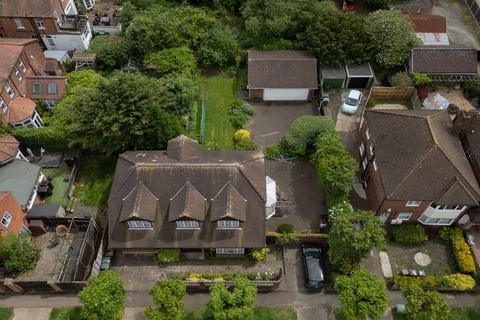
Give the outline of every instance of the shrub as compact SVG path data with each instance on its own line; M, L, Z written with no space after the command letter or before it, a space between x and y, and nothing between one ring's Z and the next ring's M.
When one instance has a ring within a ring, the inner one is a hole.
M458 273L457 274L453 274L441 276L440 283L443 287L458 289L459 290L466 290L471 289L476 286L476 282L475 280L472 276Z
M278 238L280 235L280 233L273 231L267 231L265 235L267 237Z
M428 239L424 229L422 225L418 224L407 224L396 227L393 227L392 234L394 241L400 244L410 245L413 244L419 244L424 242Z
M250 133L248 130L244 129L240 129L235 132L233 140L234 144L234 148L235 150L244 151L252 151L256 150L257 146L254 142L250 140Z
M416 86L425 86L430 84L433 82L431 78L425 73L413 73L413 81Z
M459 270L463 273L473 273L476 269L473 256L468 245L464 239L458 239L452 241L452 246L454 254Z
M290 224L280 224L279 226L278 224L276 231L281 234L286 234L295 232L294 231L294 226Z
M396 286L400 288L415 286L420 287L434 287L438 285L438 281L437 280L434 276L418 277L406 276L402 276L396 275L398 276L394 276L393 281Z
M234 135L234 139L237 141L243 140L247 140L250 139L251 135L249 131L245 129L240 129L236 131Z
M251 252L251 256L252 258L255 263L261 262L265 262L270 251L270 249L266 247L261 248L253 249Z
M155 254L155 260L159 263L163 264L164 263L171 263L180 261L181 256L181 252L180 249L159 249Z
M439 230L438 234L440 238L444 241L448 241L449 242L454 240L463 239L463 231L462 229L458 227L454 228L448 227L443 227Z
M408 88L413 86L413 81L412 79L407 72L399 72L394 75L393 76L391 80L391 85L394 87L404 88Z
M7 236L1 239L0 256L3 260L3 264L7 273L17 273L26 272L32 270L36 267L40 252L40 249L30 241L30 233L21 233L17 236L13 233L9 233Z
M274 144L276 145L271 145L266 147L265 154L266 158L272 160L277 159L281 157L281 146L278 144Z
M184 73L191 74L195 72L196 68L196 60L190 48L184 47L180 47L176 48L172 48L150 53L145 57L144 62L144 67L152 63L155 65L155 76L161 77L167 74L176 72L180 73Z
M69 143L66 132L63 128L49 127L43 127L41 128L23 128L14 130L13 134L18 141L23 145L27 146L31 148L39 148L43 147L47 150L63 150L67 148Z
M228 108L228 114L229 120L232 124L234 128L239 129L244 127L249 118L253 115L254 111L252 107L247 103L241 100L235 100Z
M289 243L289 242L293 242L298 240L298 235L295 233L286 233L282 234L282 232L276 239L275 244L278 246L283 246Z

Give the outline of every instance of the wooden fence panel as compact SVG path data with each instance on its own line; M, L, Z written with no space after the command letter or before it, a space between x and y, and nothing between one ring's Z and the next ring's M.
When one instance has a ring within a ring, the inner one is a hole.
M408 88L386 87L372 87L370 98L384 98L403 99L407 99L411 97L415 89L411 87L409 88Z

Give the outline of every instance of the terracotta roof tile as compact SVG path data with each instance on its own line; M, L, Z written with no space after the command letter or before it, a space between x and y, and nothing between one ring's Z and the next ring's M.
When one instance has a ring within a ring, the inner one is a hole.
M1 136L0 139L0 164L4 163L14 158L15 158L20 143L12 136Z
M35 102L30 99L21 97L18 97L13 100L9 106L8 123L11 124L19 122L31 117L35 110L36 106Z

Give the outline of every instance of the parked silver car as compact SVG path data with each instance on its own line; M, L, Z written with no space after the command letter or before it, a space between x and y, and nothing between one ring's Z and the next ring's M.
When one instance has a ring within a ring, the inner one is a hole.
M345 98L343 103L341 107L341 111L344 113L353 115L357 112L360 102L361 102L362 94L360 91L356 90L350 90Z

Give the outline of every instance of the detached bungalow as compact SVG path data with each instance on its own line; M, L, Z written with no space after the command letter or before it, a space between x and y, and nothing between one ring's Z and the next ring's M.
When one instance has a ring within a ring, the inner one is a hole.
M480 188L470 165L466 158L459 138L453 129L452 120L447 112L428 110L367 110L364 122L360 130L357 145L360 164L359 172L366 192L369 207L378 214L382 222L394 224L417 222L434 226L451 225L459 221L468 209L479 205L480 195Z
M306 101L313 98L315 92L318 88L317 61L314 55L306 51L284 50L278 51L248 51L248 88L250 100L277 101Z
M248 249L263 247L265 243L265 221L271 214L275 204L268 200L267 191L271 181L267 184L264 156L260 151L203 151L198 149L198 142L183 135L169 141L167 151L128 151L119 156L109 199L108 214L108 225L109 247L120 254L151 254L161 248L179 248L187 258L202 258L206 252L218 256L245 254Z
M456 46L421 46L413 49L411 55L409 69L409 73L425 73L435 81L442 82L460 82L473 80L477 75L477 50L473 48Z

